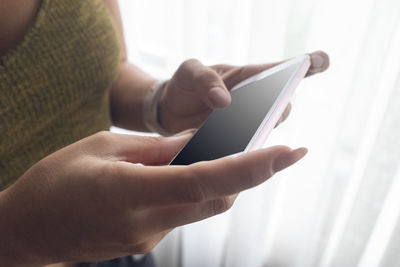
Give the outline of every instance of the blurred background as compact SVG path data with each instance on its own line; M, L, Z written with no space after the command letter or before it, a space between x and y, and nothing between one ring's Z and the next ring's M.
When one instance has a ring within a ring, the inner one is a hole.
M302 82L294 98L291 117L273 132L265 146L284 144L292 147L307 146L310 153L300 162L259 187L242 193L230 211L205 221L185 226L175 230L154 249L159 266L171 266L330 267L400 267L400 38L400 1L396 0L148 0L120 0L129 59L155 77L168 79L184 59L197 58L205 64L225 63L234 64L265 63L280 60L313 50L324 50L331 56L331 67L327 72L307 79Z

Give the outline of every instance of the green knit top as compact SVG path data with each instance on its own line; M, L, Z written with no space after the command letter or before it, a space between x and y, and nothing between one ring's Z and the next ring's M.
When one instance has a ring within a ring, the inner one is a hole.
M16 47L0 58L0 190L4 189L17 179L31 166L47 155L67 145L101 130L108 130L111 124L109 106L109 89L113 80L117 74L120 53L118 37L112 20L102 0L42 0L36 19L24 38Z

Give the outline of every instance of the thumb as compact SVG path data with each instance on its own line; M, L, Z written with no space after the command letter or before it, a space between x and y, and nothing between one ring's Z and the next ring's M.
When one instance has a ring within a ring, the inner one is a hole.
M203 103L212 109L225 107L229 105L231 101L231 96L219 74L211 68L203 65L201 62L195 59L190 59L181 64L173 78L173 81L183 89L199 96Z

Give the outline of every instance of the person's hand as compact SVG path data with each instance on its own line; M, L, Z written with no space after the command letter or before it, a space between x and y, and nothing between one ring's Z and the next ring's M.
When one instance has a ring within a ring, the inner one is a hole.
M165 130L170 133L176 133L186 129L199 127L213 109L226 107L230 104L231 98L229 91L233 86L251 76L282 63L280 62L269 64L241 66L217 65L208 67L203 65L196 59L191 59L186 61L180 66L171 79L165 86L163 95L161 96L159 104L159 111L160 123ZM329 65L329 56L321 50L310 54L311 60L311 66L307 76L315 74L326 70ZM290 111L290 106L288 106L279 122L282 122L288 115Z
M228 157L216 160L201 162L187 166L160 166L169 162L191 137L192 133L167 138L163 137L143 137L101 132L70 145L46 157L32 167L10 187L0 193L0 266L7 266L33 266L65 261L98 261L136 253L147 253L173 228L212 216L231 208L236 193L257 185L265 181L275 173L293 164L305 155L306 150L302 148L295 150L282 146L271 147L236 157Z

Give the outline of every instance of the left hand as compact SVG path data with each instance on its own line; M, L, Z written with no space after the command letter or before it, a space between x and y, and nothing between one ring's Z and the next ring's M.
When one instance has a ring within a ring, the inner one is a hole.
M217 65L208 67L203 65L197 59L191 59L182 63L171 79L165 86L163 94L160 99L159 108L160 123L166 131L172 134L191 128L198 128L215 108L223 108L229 105L231 101L231 97L229 91L233 86L251 76L280 64L280 62L270 64L252 65L243 66ZM329 56L324 52L318 51L310 54L311 62L311 66L307 75L308 76L325 71L329 65ZM283 114L279 122L285 120L290 111L290 104Z

